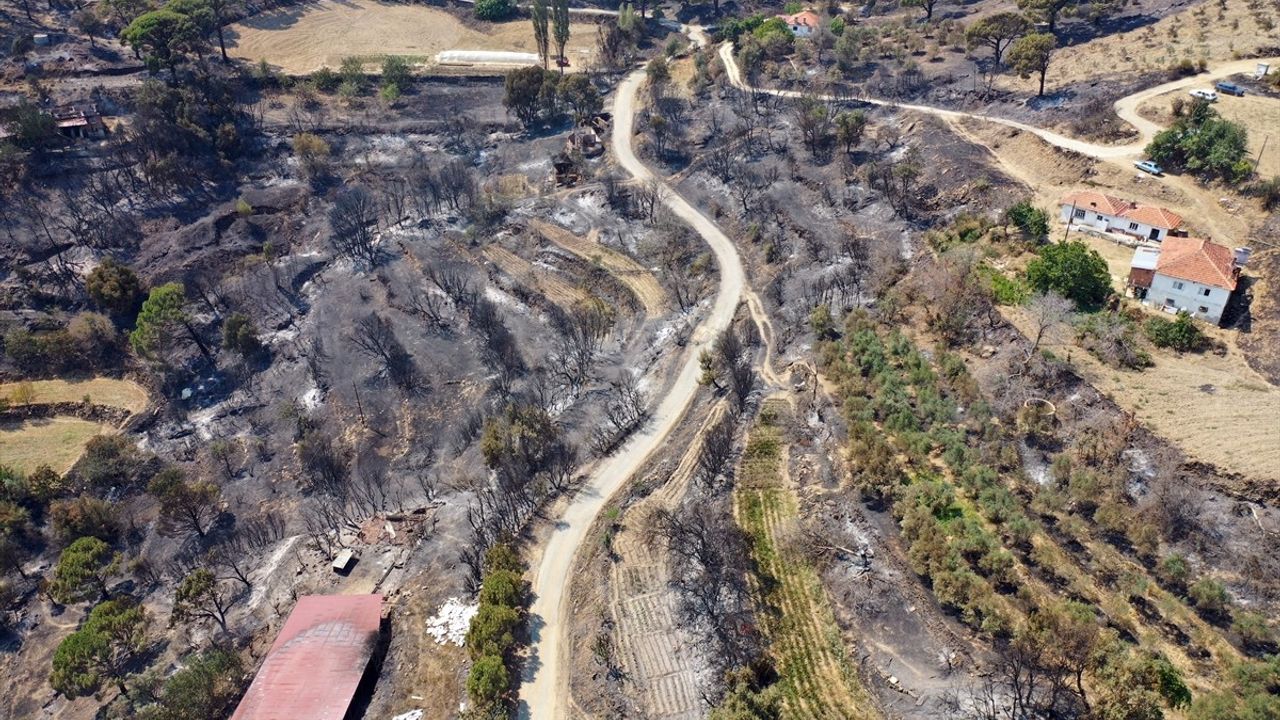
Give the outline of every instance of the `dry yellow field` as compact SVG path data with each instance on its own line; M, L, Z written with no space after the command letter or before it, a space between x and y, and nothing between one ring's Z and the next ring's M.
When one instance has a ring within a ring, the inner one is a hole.
M108 378L95 378L88 380L49 380L33 381L34 403L81 402L87 395L92 403L125 409L133 413L138 413L145 409L148 401L147 392L139 385L131 381ZM10 397L17 386L16 383L0 384L0 397Z
M483 31L465 25L447 11L423 5L381 3L368 0L320 1L261 13L227 28L228 54L254 62L264 60L288 74L306 74L327 66L336 70L344 58L354 56L374 61L385 55L406 56L419 65L431 66L437 53L447 50L473 50L537 52L530 22L522 20L484 25ZM595 23L572 23L566 54L573 66L582 66L594 54L596 35Z
M42 465L47 464L60 473L67 471L80 456L89 440L96 435L110 431L108 426L71 417L58 417L27 420L17 423L0 424L0 464L27 473Z
M1280 175L1280 99L1253 95L1238 97L1221 95L1213 107L1224 118L1242 125L1249 131L1249 142L1248 147L1251 159L1256 159L1262 151L1258 172L1261 177L1272 177ZM1171 102L1176 96L1191 101L1186 91L1176 91L1157 96L1141 104L1137 111L1144 117L1166 126L1172 124ZM1206 89L1212 89L1211 84L1207 82L1202 86Z
M1280 41L1280 14L1273 3L1261 3L1256 14L1245 0L1224 0L1220 6L1218 2L1206 2L1166 17L1153 24L1127 32L1105 36L1079 45L1061 48L1054 53L1048 76L1048 86L1055 88L1064 88L1076 83L1099 78L1166 69L1185 58L1194 62L1202 59L1211 64L1272 53ZM1033 91L1039 78L1022 80L1011 72L997 80L1000 86Z

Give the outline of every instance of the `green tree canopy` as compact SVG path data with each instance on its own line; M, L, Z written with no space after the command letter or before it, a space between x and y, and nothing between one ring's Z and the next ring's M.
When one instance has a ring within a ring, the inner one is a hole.
M602 110L602 103L599 92L585 73L575 73L564 78L559 85L559 91L562 98L571 108L575 122L581 122Z
M1020 14L1012 12L1000 12L977 20L966 29L965 35L970 47L986 47L991 49L994 62L999 67L1005 51L1011 43L1030 30L1031 26L1028 20Z
M506 76L505 83L504 106L515 115L526 126L531 126L539 119L541 107L540 98L544 83L555 76L542 68L534 65L510 71Z
M226 613L235 603L236 599L228 593L211 570L204 568L198 568L183 578L176 592L172 616L172 621L179 622L201 619L213 619L225 633L228 629Z
M1027 269L1027 282L1038 292L1055 292L1074 301L1080 307L1086 309L1098 309L1112 292L1109 270L1105 260L1085 243L1080 240L1049 245L1042 249L1038 257L1029 263Z
M1243 662L1235 666L1228 675L1225 686L1196 698L1186 716L1191 720L1273 720L1280 717L1280 655L1272 655L1261 660Z
M178 330L185 330L187 337L195 343L206 358L211 359L208 349L201 340L190 323L190 317L186 311L185 287L180 283L170 282L152 289L137 317L135 329L129 334L130 344L139 355L147 357L161 350L172 342Z
M468 696L477 707L490 710L500 703L510 684L510 677L502 657L494 655L486 655L479 658L473 665L467 681Z
M1217 177L1236 183L1251 175L1252 167L1247 158L1248 132L1242 125L1224 119L1204 101L1197 101L1186 115L1177 119L1172 127L1156 134L1145 150L1146 154L1158 163L1187 170L1206 177Z
M220 720L226 717L231 707L239 698L243 688L244 665L239 656L232 651L216 649L186 661L185 666L166 679L156 694L155 701L142 709L139 714L140 720Z
M54 572L54 577L49 589L50 594L58 603L67 604L97 598L106 598L106 581L118 566L118 558L106 543L95 537L82 537L63 550Z
M201 34L199 23L186 15L171 9L166 8L145 13L134 19L121 33L121 41L138 51L145 53L146 57L174 72L178 64L199 41Z
M511 16L515 11L515 3L510 0L477 0L474 4L474 14L478 19L493 22L504 20Z
M138 300L142 292L142 286L135 272L130 268L111 257L107 257L89 273L86 279L86 289L93 301L100 307L122 318L129 318L136 308Z
M150 617L143 607L130 600L119 599L103 602L93 609L83 627L65 638L54 652L50 682L54 689L69 699L96 693L104 681L115 680L122 694L127 692L124 681L129 663L145 646Z
M257 355L262 349L262 344L258 336L257 328L249 317L241 313L232 313L225 321L223 327L223 348L232 350L247 358Z
M1044 96L1045 80L1052 56L1056 48L1056 39L1052 33L1034 33L1020 36L1008 50L1008 59L1012 67L1024 78L1039 74L1038 96Z

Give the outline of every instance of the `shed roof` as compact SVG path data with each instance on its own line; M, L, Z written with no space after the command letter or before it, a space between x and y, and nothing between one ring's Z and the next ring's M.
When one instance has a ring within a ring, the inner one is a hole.
M381 619L382 595L302 596L282 628L252 683L232 716L233 720L341 720L345 716L375 647Z
M1212 242L1206 239L1175 237L1169 237L1163 243L1155 270L1158 274L1233 291L1236 287L1237 277L1233 253L1230 248Z
M1132 268L1148 270L1152 270L1156 268L1161 249L1157 247L1141 246L1136 248L1131 264Z

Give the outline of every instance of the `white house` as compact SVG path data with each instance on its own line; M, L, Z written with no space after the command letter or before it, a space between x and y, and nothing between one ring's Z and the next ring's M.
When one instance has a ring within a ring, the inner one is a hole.
M1232 249L1205 239L1168 237L1158 249L1158 254L1152 263L1153 248L1141 247L1135 252L1129 283L1136 297L1171 312L1184 311L1199 319L1219 325L1225 307L1236 288L1240 271L1250 255L1249 247Z
M816 13L807 10L795 14L789 15L782 14L774 16L786 23L793 36L805 38L811 37L818 29L821 21Z
M1077 225L1105 232L1117 232L1149 240L1162 241L1174 230L1182 226L1183 218L1177 214L1164 208L1139 204L1093 191L1083 190L1068 194L1060 201L1061 211L1061 220L1069 225Z

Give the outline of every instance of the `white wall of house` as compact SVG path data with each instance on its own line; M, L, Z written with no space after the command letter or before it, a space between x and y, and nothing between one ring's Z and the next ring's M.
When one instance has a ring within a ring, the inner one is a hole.
M812 36L812 28L807 25L793 24L789 26L792 34L797 37L806 38Z
M1209 286L1190 281L1176 279L1156 272L1146 299L1152 305L1186 311L1196 318L1215 324L1219 323L1231 293L1224 288Z
M1064 203L1061 207L1060 215L1062 222L1089 227L1102 231L1111 231L1125 233L1147 239L1162 241L1167 235L1167 229L1161 228L1154 228L1149 225L1132 221L1126 218L1113 216L1091 208L1075 206L1073 219L1073 206Z

